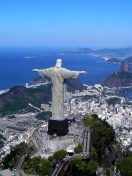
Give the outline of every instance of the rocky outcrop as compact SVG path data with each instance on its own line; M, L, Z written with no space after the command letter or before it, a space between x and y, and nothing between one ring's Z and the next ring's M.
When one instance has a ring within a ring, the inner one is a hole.
M118 71L118 72L122 72L125 71L131 73L132 71L131 72L131 67L128 61L127 60L123 60L120 65Z
M127 60L125 60L120 64L118 72L110 74L109 76L104 79L101 83L102 86L105 86L110 88L115 87L123 87L132 86L132 74L130 65Z
M105 79L101 84L103 86L110 87L108 88L117 87L123 87L132 86L132 73L126 72L115 72L117 73L113 73L106 78Z
M123 156L122 152L120 148L120 146L116 145L111 145L110 147L106 149L105 156L103 162L103 167L106 168L111 166L111 163L113 165L118 163Z

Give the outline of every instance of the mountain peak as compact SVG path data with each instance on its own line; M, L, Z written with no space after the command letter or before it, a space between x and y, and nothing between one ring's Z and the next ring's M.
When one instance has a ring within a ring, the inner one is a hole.
M122 72L125 71L131 73L132 71L131 72L131 67L128 61L127 60L123 60L120 65L118 71L118 72Z

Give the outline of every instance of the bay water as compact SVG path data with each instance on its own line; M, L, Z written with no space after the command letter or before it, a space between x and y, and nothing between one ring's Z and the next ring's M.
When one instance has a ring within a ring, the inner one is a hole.
M51 67L54 67L58 58L62 59L63 62L61 66L70 70L81 71L87 71L88 73L84 75L79 74L79 78L83 84L93 85L99 83L100 83L110 74L114 72L117 72L119 67L119 63L115 64L110 63L106 62L103 58L99 57L96 57L88 55L59 55L59 53L68 50L74 49L76 48L52 47L51 48L45 47L0 47L0 90L9 89L14 86L17 85L21 86L25 86L26 83L33 84L30 82L39 76L40 75L36 72L31 71L36 68L39 69L43 69ZM132 99L131 93L132 89L129 89L129 91L124 90L121 94L126 97L130 99Z
M51 67L54 67L58 58L62 59L63 62L61 66L70 70L81 71L86 71L89 72L85 75L80 75L79 77L82 83L85 84L92 85L98 83L99 83L105 79L110 73L119 71L118 70L119 64L115 64L107 63L103 58L86 55L58 55L58 53L74 48L66 48L58 47L54 48L54 47L50 48L44 47L0 47L0 90L7 89L8 89L16 85L25 86L25 83L29 83L30 86L32 80L33 80L40 75L36 72L33 72L32 69L43 69Z

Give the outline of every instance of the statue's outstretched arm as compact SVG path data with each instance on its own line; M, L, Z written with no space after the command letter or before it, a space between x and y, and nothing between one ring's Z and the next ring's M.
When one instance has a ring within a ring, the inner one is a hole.
M42 70L36 69L31 70L34 72L38 72L39 73L41 77L46 77L51 78L51 73L53 71L49 68L47 69L40 69Z
M36 72L40 71L38 69L33 69L32 71Z
M87 74L87 72L85 71L79 71L80 74Z

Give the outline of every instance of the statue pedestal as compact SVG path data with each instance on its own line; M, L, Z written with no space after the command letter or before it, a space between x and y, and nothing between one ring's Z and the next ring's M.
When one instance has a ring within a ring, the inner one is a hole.
M48 132L46 132L50 135L56 134L58 136L64 136L69 132L68 127L68 119L58 120L51 118L50 118L48 122Z

